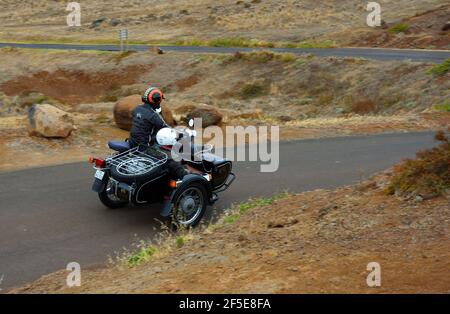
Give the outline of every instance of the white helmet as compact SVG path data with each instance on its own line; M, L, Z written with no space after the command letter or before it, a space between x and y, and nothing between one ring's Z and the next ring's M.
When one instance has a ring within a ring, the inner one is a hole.
M170 146L175 145L177 142L178 134L176 130L171 128L165 127L167 128L163 128L158 131L156 136L156 140L159 145Z

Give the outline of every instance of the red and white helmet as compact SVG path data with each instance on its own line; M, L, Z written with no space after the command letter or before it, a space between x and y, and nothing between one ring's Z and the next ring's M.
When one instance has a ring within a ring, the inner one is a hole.
M147 104L151 105L153 108L157 108L161 105L160 104L164 98L164 96L161 90L155 87L148 87L142 96L142 101Z

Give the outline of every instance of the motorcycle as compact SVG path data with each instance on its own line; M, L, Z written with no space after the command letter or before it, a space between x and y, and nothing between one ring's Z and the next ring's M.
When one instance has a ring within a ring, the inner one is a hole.
M232 162L213 154L211 145L200 145L194 144L195 131L187 129L180 132L180 139L189 139L189 154L181 154L181 163L186 164L196 172L187 174L180 180L175 180L170 177L168 171L164 166L168 159L168 154L158 148L158 153L149 154L147 148L142 145L131 149L127 141L108 141L108 147L116 152L105 158L89 158L95 171L92 190L96 192L101 202L109 208L120 208L130 204L138 206L147 205L155 203L163 203L159 214L163 217L169 218L172 223L178 226L193 227L199 223L205 212L208 205L212 205L219 199L218 194L228 189L234 180L236 175L232 172Z

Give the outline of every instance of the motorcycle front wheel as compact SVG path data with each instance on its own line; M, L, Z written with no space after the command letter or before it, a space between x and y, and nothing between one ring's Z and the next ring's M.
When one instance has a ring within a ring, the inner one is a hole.
M191 185L187 186L181 191L180 190L174 202L172 213L171 222L174 227L181 227L188 228L196 226L199 223L205 212L207 207L207 193L205 188L202 184L198 183L192 183Z

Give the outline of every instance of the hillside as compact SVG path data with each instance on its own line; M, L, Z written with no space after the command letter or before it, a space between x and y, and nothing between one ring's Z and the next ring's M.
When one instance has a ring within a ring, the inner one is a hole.
M104 0L98 1L83 1L81 7L81 27L69 28L66 24L66 1L21 0L19 6L17 1L3 0L0 4L0 20L2 21L1 40L60 41L114 42L117 38L117 29L128 28L131 40L137 42L160 42L177 43L182 42L194 44L220 38L225 40L217 44L240 44L230 39L242 38L250 40L252 44L309 42L308 45L319 46L330 40L337 46L373 44L374 39L361 42L360 38L378 32L366 25L366 3L352 0L335 1L291 0L284 1L266 0L226 0L219 3L209 0L188 1L184 0L157 1L138 0L117 2ZM405 18L410 18L438 8L445 3L439 0L413 1L406 0L390 1L379 1L382 8L382 19L390 26L394 26ZM427 21L437 21L432 26L432 32L425 26L422 36L441 36L442 40L436 45L426 40L421 45L419 41L412 46L420 48L448 48L449 42L448 31L440 35L435 32L444 26L447 20L428 16Z
M161 55L153 52L131 53L54 51L0 48L0 64L2 71L0 78L0 142L5 148L0 153L0 168L4 170L30 165L30 155L33 165L39 165L84 160L89 154L107 154L104 143L111 138L120 139L128 137L128 132L116 128L112 115L112 108L117 100L129 95L140 94L150 83L161 87L167 95L165 106L171 110L178 121L187 107L204 103L214 106L224 115L222 127L229 125L280 125L281 140L402 131L436 130L449 124L450 116L448 100L450 88L448 64L434 65L404 61L383 62L351 58L320 58L308 55L275 54L267 51L230 55L187 54L170 52ZM71 113L74 117L77 128L69 139L63 140L28 137L26 117L27 109L34 103L50 103ZM41 153L49 150L53 151L51 155Z

